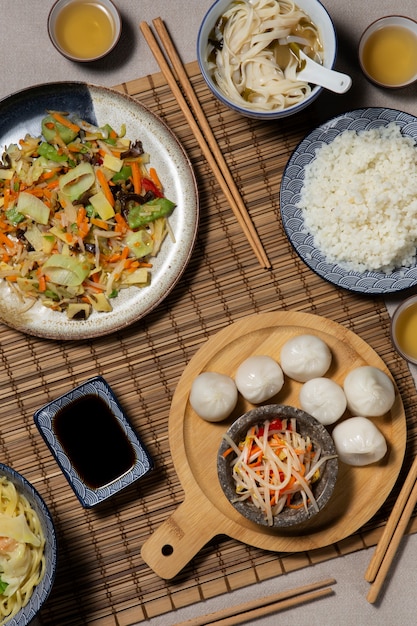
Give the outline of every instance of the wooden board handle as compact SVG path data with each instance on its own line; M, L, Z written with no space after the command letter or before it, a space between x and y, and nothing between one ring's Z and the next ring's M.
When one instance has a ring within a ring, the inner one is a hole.
M142 558L159 577L166 579L172 578L181 571L207 542L220 532L219 518L223 519L222 515L208 502L189 497L178 508L147 540L143 545L141 551Z

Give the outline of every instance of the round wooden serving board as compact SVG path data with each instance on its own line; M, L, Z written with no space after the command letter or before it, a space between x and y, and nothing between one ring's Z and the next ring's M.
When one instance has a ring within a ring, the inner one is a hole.
M404 409L398 389L394 405L389 413L373 420L388 442L388 452L384 459L378 463L363 467L348 466L340 462L335 491L327 506L304 527L298 526L285 530L258 526L242 517L228 502L219 484L216 465L217 453L223 434L233 420L254 406L240 397L233 415L222 423L209 423L198 417L191 407L188 400L192 382L202 371L216 371L233 377L240 363L251 355L269 355L279 362L281 346L291 337L301 334L313 334L323 339L332 351L332 365L326 375L341 385L349 371L361 365L374 365L390 375L385 363L368 344L355 334L335 322L315 315L295 312L274 312L250 316L228 326L211 338L194 356L185 369L174 394L169 417L169 440L174 465L185 493L185 499L175 512L152 534L142 547L142 558L162 578L173 578L211 538L223 534L253 546L272 551L287 552L307 551L335 543L352 534L367 522L380 508L394 485L402 464L406 445L406 423ZM301 384L286 377L283 389L268 402L300 407L298 400Z

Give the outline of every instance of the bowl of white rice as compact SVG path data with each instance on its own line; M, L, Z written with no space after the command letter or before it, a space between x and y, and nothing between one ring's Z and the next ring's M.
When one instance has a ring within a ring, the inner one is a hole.
M244 116L265 120L275 120L295 114L309 106L322 92L323 88L294 78L293 71L298 65L298 61L289 49L289 43L295 44L312 59L330 69L334 67L337 51L337 41L335 27L329 14L319 0L226 0L217 0L209 9L202 21L197 38L197 57L202 75L212 93L226 106Z
M289 159L282 180L280 192L280 207L283 226L292 245L307 265L325 279L339 286L358 292L379 294L400 291L415 286L417 282L416 251L417 231L417 117L394 109L372 107L344 113L326 122L307 135L299 144Z

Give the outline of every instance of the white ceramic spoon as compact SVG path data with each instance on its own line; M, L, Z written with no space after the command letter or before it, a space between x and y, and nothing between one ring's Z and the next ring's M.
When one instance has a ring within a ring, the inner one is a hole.
M297 58L299 62L299 68L295 70L293 78L324 87L325 88L336 93L344 93L348 91L353 83L351 77L346 74L335 71L325 67L317 63L310 58L295 44L291 42L290 46L291 50Z

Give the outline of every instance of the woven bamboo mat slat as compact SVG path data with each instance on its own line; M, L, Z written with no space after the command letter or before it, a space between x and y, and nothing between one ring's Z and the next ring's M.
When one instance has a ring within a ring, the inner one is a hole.
M150 533L163 523L182 501L184 495L170 457L167 427L171 399L185 365L210 336L227 325L247 315L279 309L305 311L332 318L358 334L378 352L393 373L404 401L408 422L408 452L399 484L417 448L417 430L412 418L416 405L415 387L408 369L392 348L389 336L389 317L382 298L367 298L337 289L312 273L293 251L284 234L279 217L279 186L285 165L294 147L317 122L316 109L281 123L264 124L234 115L211 97L202 80L195 62L186 67L222 150L236 180L273 265L272 272L261 270L170 92L159 73L115 88L137 99L163 118L182 142L192 162L199 186L201 221L195 251L179 284L154 312L131 327L110 336L83 342L52 342L26 336L4 326L0 327L0 448L3 461L24 474L36 486L48 504L57 525L60 554L56 584L39 620L42 625L65 625L129 626L165 612L375 544L398 491L397 487L377 515L360 532L336 544L310 553L274 554L220 536L208 544L172 582L160 579L141 561L140 550ZM93 511L82 509L34 426L33 413L37 408L93 375L104 375L154 458L156 469L147 477ZM415 519L409 530L417 531Z

